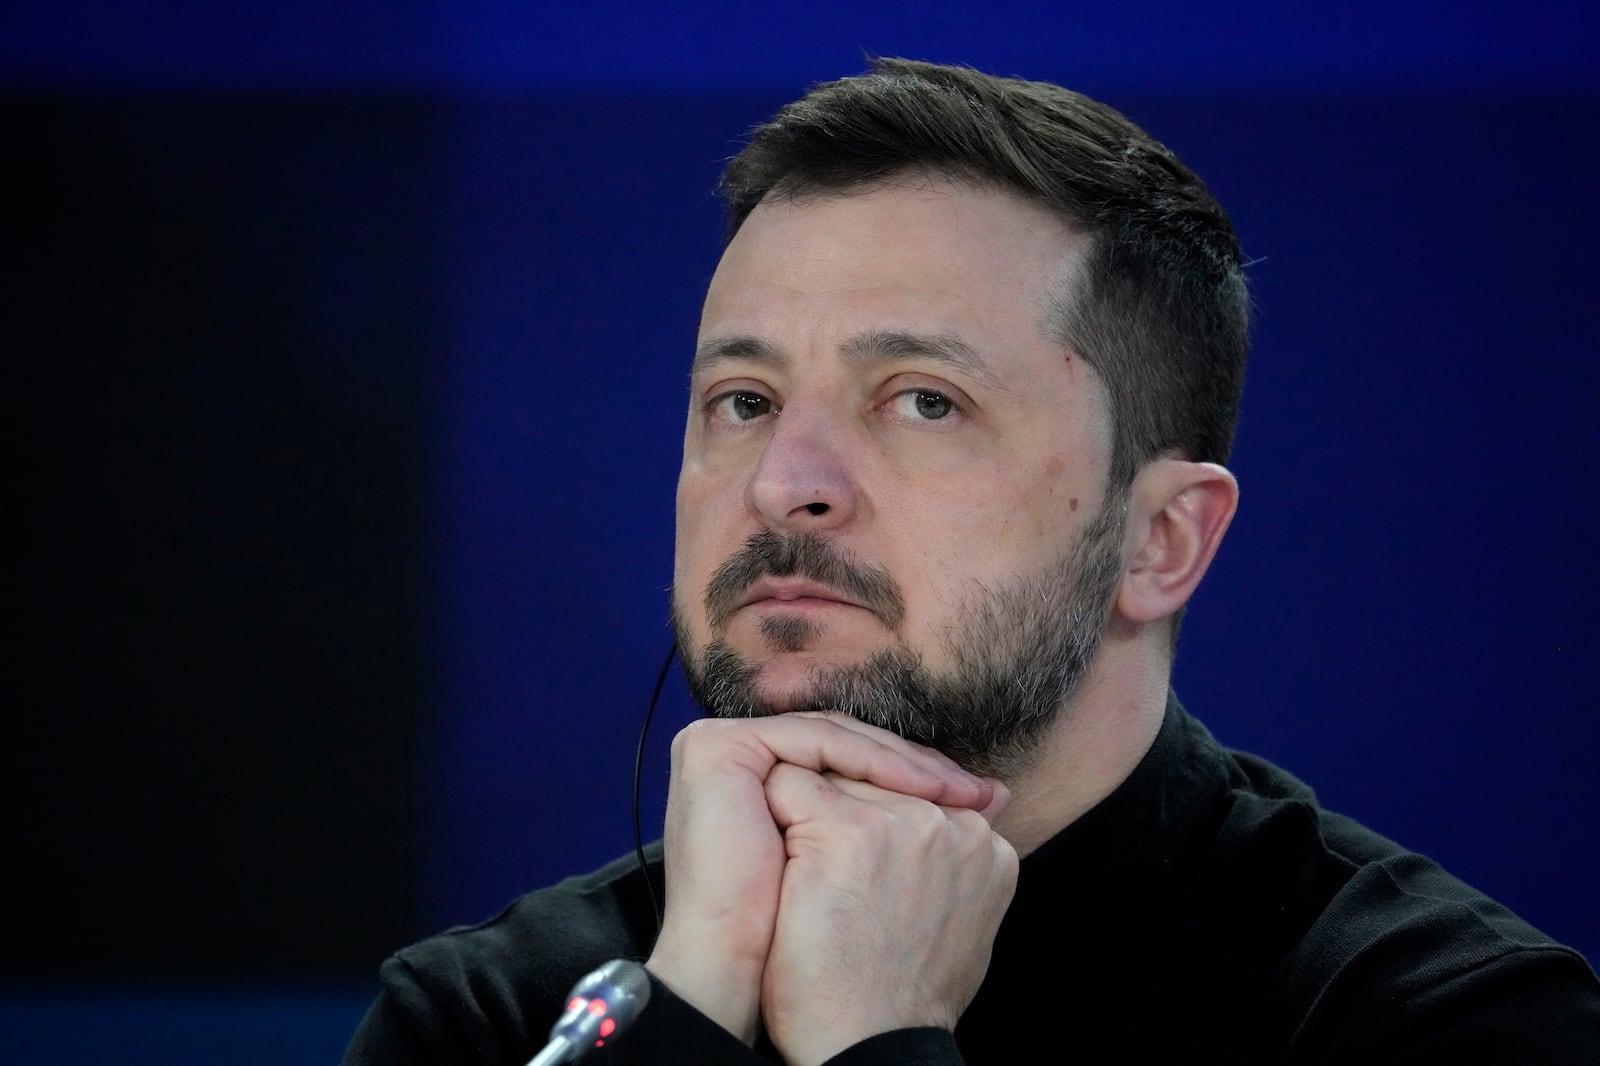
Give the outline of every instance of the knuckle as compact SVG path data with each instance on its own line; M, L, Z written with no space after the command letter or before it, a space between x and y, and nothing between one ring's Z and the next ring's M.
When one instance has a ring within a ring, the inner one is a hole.
M960 832L978 838L993 835L989 823L980 812L970 808L955 808L949 812L950 819Z
M696 749L720 742L732 733L742 730L746 724L743 720L700 718L692 721L682 727L674 737L673 744L673 751Z
M704 723L707 720L701 719L682 727L674 736L670 748L670 756L673 763L678 764L685 760L705 734Z
M818 775L809 772L798 766L780 761L773 765L765 778L768 788L783 790L798 788L807 788L820 794L825 794L832 791L832 787Z
M987 819L979 812L968 808L955 808L945 811L945 817L949 832L960 849L977 855L991 847L991 839L997 837Z
M1015 849L1010 842L997 834L993 834L995 854L995 862L1005 881L1010 885L1014 886L1018 879L1020 868L1020 859Z
M686 725L675 734L670 747L670 759L673 767L695 770L709 765L720 757L718 753L726 750L727 739L730 735L730 726L737 728L741 723L733 721L706 718L693 721Z
M701 718L690 722L681 728L674 736L673 745L674 751L690 745L705 737L715 724L715 720L707 718Z
M851 805L851 808L841 820L841 831L848 835L856 845L878 849L886 847L899 837L902 831L900 820L890 811L870 803Z
M942 849L948 847L952 838L959 841L962 835L952 821L951 813L931 802L918 802L905 805L898 815L897 822L901 832L913 839L921 841L926 845L937 845Z

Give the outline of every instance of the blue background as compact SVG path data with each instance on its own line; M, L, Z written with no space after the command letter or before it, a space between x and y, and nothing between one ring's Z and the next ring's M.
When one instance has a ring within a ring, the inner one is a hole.
M697 304L718 253L722 215L710 189L740 133L815 81L860 71L863 51L948 61L1066 84L1117 105L1196 168L1230 210L1251 258L1258 322L1235 459L1242 509L1187 619L1175 669L1179 695L1225 742L1262 753L1312 783L1325 802L1433 857L1596 959L1596 724L1586 687L1600 565L1593 544L1599 226L1592 211L1600 89L1590 5L1402 2L1295 10L1284 4L827 4L771 10L632 4L292 3L21 3L0 13L0 89L35 145L103 132L149 203L206 206L183 243L225 263L174 308L216 318L185 346L200 368L166 377L193 437L133 436L126 447L205 466L204 492L147 493L115 514L137 529L205 515L201 554L284 563L293 572L167 562L153 582L203 585L234 604L291 586L278 627L327 634L303 675L284 681L270 656L246 662L266 679L248 700L220 689L182 690L192 716L151 752L172 799L112 828L58 798L32 841L72 835L77 853L124 849L155 903L211 932L121 940L107 922L101 951L40 938L6 969L0 1055L6 1062L334 1060L361 1012L383 952L447 925L486 918L516 894L629 850L634 739L666 645L673 486ZM25 758L53 767L66 746L126 764L129 725L28 688L38 739ZM104 899L92 859L28 863L28 908L57 923L51 900ZM641 809L649 837L661 822L667 740L694 712L674 679L652 725ZM191 838L201 804L281 845L258 870L249 850ZM62 634L108 612L137 617L164 594L132 583L76 601ZM93 460L72 457L24 462L76 478L93 465L92 498L126 487L100 451ZM27 330L12 359L46 367L64 358L57 328ZM89 346L80 353L90 391L117 359ZM276 752L270 776L238 765L240 743ZM268 414L240 415L263 379L278 389ZM74 778L85 810L128 803ZM96 226L129 212L95 185ZM318 506L292 531L279 516L310 492ZM213 946L242 910L253 917L225 955ZM63 437L90 433L77 405L58 414ZM208 847L227 855L228 882L207 880ZM198 669L180 650L145 673ZM260 471L283 498L261 515ZM57 574L96 564L46 552ZM298 696L302 677L336 717ZM172 358L152 342L137 366ZM239 444L259 424L272 447ZM146 270L129 255L118 285ZM264 646L242 621L240 646Z

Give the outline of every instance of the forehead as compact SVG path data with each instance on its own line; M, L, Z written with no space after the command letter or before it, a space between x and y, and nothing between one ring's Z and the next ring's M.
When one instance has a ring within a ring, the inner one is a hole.
M946 178L905 178L865 189L771 199L753 210L727 247L709 287L701 324L701 342L727 335L780 336L803 324L824 332L852 317L851 329L891 326L925 334L958 337L981 350L993 343L1029 335L1042 340L1051 300L1058 298L1089 240L1053 213L1013 193Z

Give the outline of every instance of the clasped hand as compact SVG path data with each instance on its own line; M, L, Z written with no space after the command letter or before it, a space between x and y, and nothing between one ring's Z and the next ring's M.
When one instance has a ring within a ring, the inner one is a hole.
M853 719L832 715L794 714L759 719L698 721L674 739L665 832L666 898L661 936L647 965L670 989L746 1042L752 1044L761 1023L791 1066L814 1064L875 1033L913 1026L953 1027L982 982L997 928L1016 886L1017 854L990 826L1010 798L1003 785L966 774L945 756Z

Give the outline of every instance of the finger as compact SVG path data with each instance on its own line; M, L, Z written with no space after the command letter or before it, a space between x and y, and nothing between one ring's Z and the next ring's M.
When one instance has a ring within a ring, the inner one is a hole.
M828 824L834 827L829 834L847 826L850 835L859 837L873 827L907 839L929 833L940 835L951 833L974 840L995 837L990 823L977 809L946 806L831 773L819 773L789 764L778 764L768 776L764 791L772 821L785 832L786 846L792 858L796 841L792 829L803 824L809 832Z
M885 845L900 835L898 828L910 824L931 825L934 819L944 820L946 811L958 811L975 818L975 812L967 808L942 808L934 802L833 774L822 774L790 764L780 764L769 774L764 791L771 820L782 830L789 855L794 858L797 845L802 848L827 840L838 846L848 838L862 854L880 857L888 853Z
M1008 807L1012 797L1009 787L996 779L993 783L993 788L990 802L986 805L975 809L986 821L992 825L1003 811Z
M905 753L907 757L924 764L942 778L958 784L946 795L932 798L944 805L970 807L981 809L993 802L994 790L999 781L971 774L942 752L906 739L891 731L862 721L842 712L805 711L791 713L788 717L801 717L822 720L888 744ZM970 795L966 790L966 784L977 781L980 787Z
M950 764L928 759L917 747L885 731L853 729L832 718L784 715L755 719L703 719L686 726L673 741L674 778L747 771L762 779L779 763L787 763L817 772L826 771L934 802L981 809L993 802L994 785Z
M851 800L839 785L845 782L869 791L873 796L905 797L901 794L845 778L823 774L791 764L778 764L767 777L765 794L771 816L779 829L786 830L805 821L813 821L829 809Z
M908 755L926 761L931 765L947 770L957 770L962 769L949 756L935 749L907 739L886 728L868 723L842 711L799 711L790 713L788 717L813 719L827 721L898 747L906 751Z
M864 801L882 803L887 802L885 791L869 783L853 780L828 773L821 776L840 794ZM950 812L965 811L979 814L990 826L1010 802L1011 794L1007 786L996 780L993 784L993 799L984 807L972 807L943 803L937 804Z

